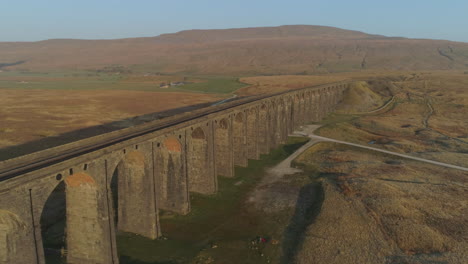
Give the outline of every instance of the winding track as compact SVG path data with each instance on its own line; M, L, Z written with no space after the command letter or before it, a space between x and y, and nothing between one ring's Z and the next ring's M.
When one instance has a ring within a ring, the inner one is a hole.
M304 128L304 132L295 132L295 134L309 137L309 138L313 139L313 144L320 142L330 142L342 144L356 147L383 153L404 158L414 160L431 164L464 171L468 172L468 168L460 166L450 164L436 161L399 153L385 150L381 149L353 143L348 142L329 138L316 135L313 133L317 126L307 126Z

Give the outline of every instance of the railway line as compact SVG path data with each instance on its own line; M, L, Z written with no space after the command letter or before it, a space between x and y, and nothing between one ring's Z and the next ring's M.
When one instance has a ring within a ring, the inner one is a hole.
M96 138L103 135L88 138L74 142L82 142L79 147L66 147L68 144L42 151L43 155L37 158L28 158L28 155L23 156L9 160L0 161L0 182L16 177L22 174L49 166L85 154L134 138L153 132L172 126L213 114L246 104L282 95L291 92L290 90L273 94L239 98L235 100L214 106L200 109L192 112L186 117L187 113L178 114L181 116L174 120L167 120L163 119L151 121L147 123L133 127L106 133L106 137L96 142ZM293 91L297 91L314 88L318 89L326 86L343 84L348 82L341 82L298 89ZM60 147L65 148L58 153L53 153L49 150L55 150Z

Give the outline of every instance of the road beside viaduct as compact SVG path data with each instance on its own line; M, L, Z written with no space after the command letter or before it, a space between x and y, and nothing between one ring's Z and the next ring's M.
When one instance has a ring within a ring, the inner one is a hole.
M247 166L248 159L256 159L285 142L289 134L297 127L307 123L320 120L340 102L349 84L343 82L289 91L274 95L251 97L174 116L75 142L6 161L0 162L0 264L44 264L49 241L45 238L48 228L65 216L63 236L66 246L67 263L82 264L97 263L101 264L118 263L116 236L117 231L130 232L153 239L161 236L158 215L159 210L167 210L182 214L190 213L190 193L212 194L217 192L217 176L234 177L234 166Z

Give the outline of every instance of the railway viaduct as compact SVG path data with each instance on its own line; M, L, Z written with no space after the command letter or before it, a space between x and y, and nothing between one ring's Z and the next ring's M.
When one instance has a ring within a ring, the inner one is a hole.
M51 242L45 238L55 222L62 221L63 239L68 263L97 263L101 264L118 263L116 240L116 231L130 232L153 239L161 235L158 216L159 210L167 210L186 215L190 210L190 193L212 194L217 192L217 176L234 177L234 166L246 166L249 159L258 159L260 154L265 154L286 141L288 135L295 128L306 123L320 120L338 104L349 84L344 82L289 91L273 95L250 97L153 121L137 126L105 134L9 160L0 162L0 264L45 264L45 254Z

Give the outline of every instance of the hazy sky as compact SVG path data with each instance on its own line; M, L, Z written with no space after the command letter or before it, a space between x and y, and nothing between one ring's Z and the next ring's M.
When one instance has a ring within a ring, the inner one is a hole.
M298 24L323 25L358 30L368 33L416 38L424 38L445 39L468 42L468 0L291 0L238 0L232 1L218 0L82 0L0 0L0 41L31 41L55 38L77 38L94 39L150 36L190 29L232 28L243 27L272 26Z

